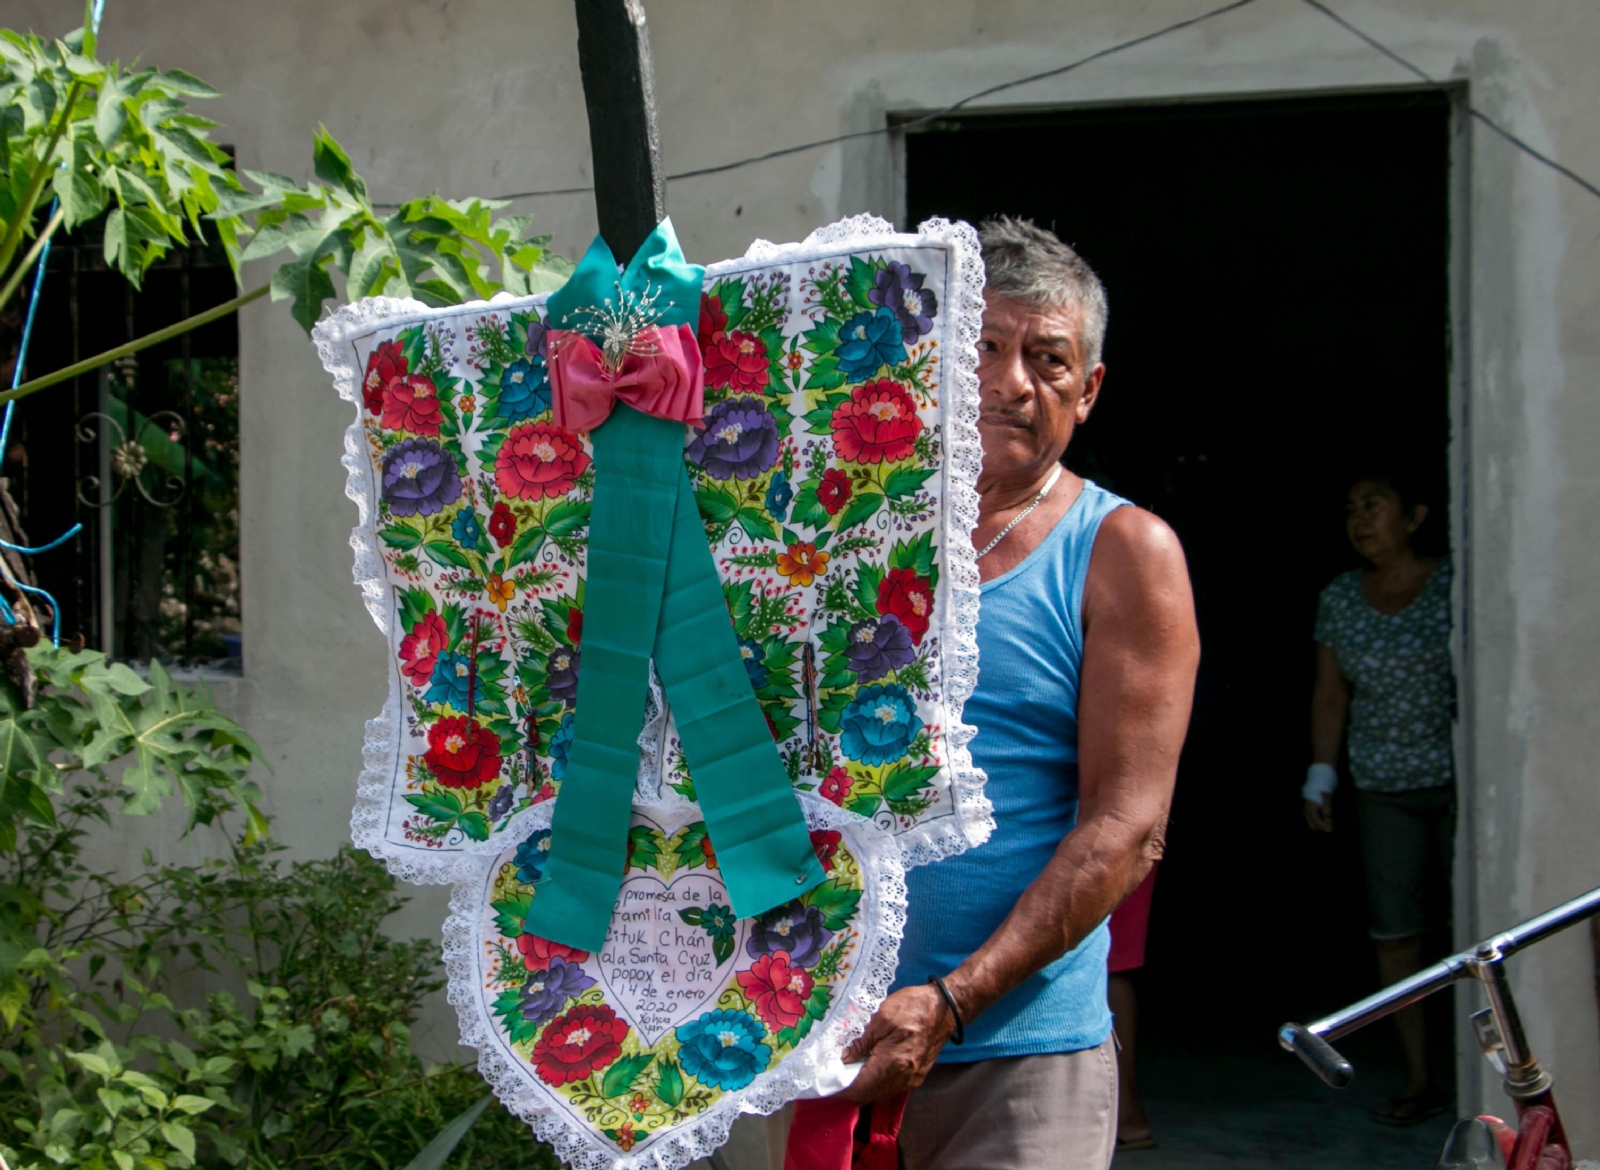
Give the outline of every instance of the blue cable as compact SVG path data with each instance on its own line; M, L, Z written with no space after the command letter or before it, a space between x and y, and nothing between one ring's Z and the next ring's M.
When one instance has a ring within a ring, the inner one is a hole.
M46 590L19 582L15 582L18 588L26 592L34 594L43 598L49 602L53 616L53 621L51 638L53 646L59 647L60 621L60 610L53 596Z
M35 555L49 551L63 544L81 531L83 527L82 523L77 523L73 527L56 539L44 545L35 547L26 547L0 540L0 548L26 555Z

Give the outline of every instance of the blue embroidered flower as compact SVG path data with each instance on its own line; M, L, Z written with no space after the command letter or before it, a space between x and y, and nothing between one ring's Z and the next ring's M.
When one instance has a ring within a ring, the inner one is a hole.
M503 784L497 789L487 805L486 814L490 822L496 822L509 811L514 799L514 793L510 784Z
M793 497L793 491L785 475L781 472L774 475L764 499L765 508L770 515L781 524L785 521L788 509Z
M677 1028L676 1037L680 1045L679 1057L684 1069L706 1085L730 1092L745 1087L767 1066L771 1058L771 1049L764 1043L765 1029L755 1017L747 1012L722 1009L709 1012Z
M533 885L542 879L550 845L551 832L548 828L531 833L518 847L513 860L517 868L516 875L518 881Z
M915 706L907 690L896 683L862 688L841 714L841 749L848 758L870 765L881 765L901 758L923 725L916 713Z
M452 533L457 542L465 549L478 550L483 532L481 525L474 511L470 508L464 508L457 516L452 524Z
M574 714L568 711L550 741L551 773L552 780L559 781L563 779L569 759L574 736Z
M426 703L447 705L459 712L467 712L472 681L469 656L452 653L441 653L437 659L425 697ZM482 694L480 682L477 697L481 700Z
M902 326L893 309L884 305L875 311L858 313L839 330L839 346L835 352L841 370L850 381L860 381L872 377L885 365L892 366L905 358Z
M520 1010L524 1020L530 1024L540 1024L553 1017L564 1008L570 999L581 994L595 984L595 979L584 973L580 966L558 955L551 958L548 969L532 971L522 989Z
M531 360L520 360L507 367L501 375L498 402L498 414L508 422L518 422L537 415L551 408L551 393L548 370L543 359L535 358Z
M834 935L823 924L821 913L816 906L804 906L797 900L764 913L752 923L746 946L747 953L754 959L781 951L789 953L791 963L796 967L807 968L815 965Z
M764 649L760 643L748 638L740 637L738 641L739 649L753 690L759 690L766 684L769 673L764 663Z

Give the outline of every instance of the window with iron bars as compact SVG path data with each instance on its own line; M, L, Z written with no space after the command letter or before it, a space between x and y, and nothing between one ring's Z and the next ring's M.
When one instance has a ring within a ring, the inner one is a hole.
M81 521L78 537L33 561L39 583L59 599L64 637L81 633L89 645L127 662L158 661L181 669L235 673L242 669L239 527L238 334L235 316L229 316L21 401L2 468L27 533L43 542ZM46 373L182 320L236 296L235 280L220 248L199 246L172 252L148 271L139 291L106 266L98 224L55 244L50 254L25 376ZM14 361L21 322L20 296L0 324L0 351Z

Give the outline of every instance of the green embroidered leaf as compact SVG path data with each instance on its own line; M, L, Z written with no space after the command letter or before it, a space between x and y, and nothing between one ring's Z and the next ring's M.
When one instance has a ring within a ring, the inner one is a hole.
M685 868L695 868L705 864L706 857L702 844L706 839L707 834L704 822L696 822L681 830L675 836L671 845L679 866Z
M897 541L890 551L888 563L891 568L911 570L919 576L927 579L936 587L937 575L931 531L924 531L914 542Z
M392 548L404 551L416 548L422 541L421 535L412 528L396 524L381 529L379 533L385 544Z
M865 311L872 311L877 308L870 300L868 294L874 289L878 272L883 266L883 262L868 262L857 256L852 256L849 272L845 279L845 289L853 301Z
M665 1057L658 1064L658 1075L654 1088L655 1095L669 1108L674 1108L683 1100L685 1084L677 1063Z
M909 800L929 784L940 773L940 768L936 766L916 767L910 766L895 766L885 777L882 785L884 798L892 801Z
M750 537L754 539L773 541L778 539L778 533L766 516L759 508L748 506L739 510L736 517L737 521Z
M536 559L546 539L546 533L543 529L530 527L519 535L504 558L507 571L518 564L532 562Z
M852 796L845 806L847 811L869 818L875 814L880 804L880 796L875 791Z
M885 482L885 491L889 498L898 500L912 495L929 479L937 474L938 468L922 468L900 467L890 473Z
M734 939L730 936L719 935L713 936L712 943L714 959L719 967L731 957L734 951Z
M678 910L678 914L681 920L689 925L697 927L702 926L705 912L701 907Z
M532 904L532 895L525 895L514 899L493 902L492 907L496 913L495 926L502 936L512 939L523 934L523 923Z
M407 629L414 627L426 614L434 610L434 600L427 591L419 588L401 589L397 597L402 625Z
M617 1097L628 1091L633 1084L644 1072L654 1060L654 1056L648 1053L642 1053L631 1056L625 1056L613 1063L607 1071L600 1087L600 1095L608 1098Z
M454 543L439 538L424 543L423 550L429 558L444 566L472 570L472 564Z
M696 491L696 502L703 519L710 523L719 524L730 523L739 513L739 503L730 493L718 488L704 487Z
M884 496L876 493L864 492L852 497L837 518L837 529L841 532L849 528L866 522L877 512L884 502Z
M831 519L826 510L819 502L817 494L818 482L808 481L797 491L789 518L791 523L813 529L824 529L830 524Z
M884 570L881 566L865 563L859 566L856 579L856 596L859 603L868 614L875 614L877 610L878 594L885 576Z
M827 316L803 335L802 349L815 355L830 354L839 345L838 334L842 322Z
M587 501L566 500L554 507L546 519L543 526L545 531L552 535L568 535L576 532L588 523L592 505Z
M827 693L818 706L817 721L824 730L833 735L839 735L841 730L840 718L844 708L851 702L852 694L850 690L836 690Z
M532 1040L537 1034L541 1024L527 1021L522 1014L522 999L520 989L514 987L500 992L494 1001L493 1010L507 1030L508 1038L512 1044L519 1044Z
M628 835L628 841L631 847L631 858L629 869L657 868L660 862L659 835L656 831L645 825L631 826Z
M819 643L822 649L831 654L842 654L849 646L849 622L836 622L825 627L819 639Z
M460 815L462 810L459 800L454 794L446 792L436 794L427 792L418 794L407 794L404 799L416 808L419 812L433 820L452 821Z
M489 839L490 833L490 825L485 815L479 812L469 812L461 815L457 823L467 836L476 841L485 841Z
M861 896L861 890L848 888L837 879L830 879L801 897L802 904L817 908L822 915L825 927L833 932L842 929L855 917Z
M739 328L748 310L744 302L745 288L743 280L738 278L726 278L716 283L710 293L718 298L727 317L726 331L731 332Z
M836 390L846 382L846 376L840 368L838 358L831 353L817 359L810 365L810 377L805 381L804 389L828 391ZM824 417L818 422L812 420L821 412L814 410L805 416L813 431L820 434L827 434L831 428L832 407L829 407Z
M723 582L724 597L734 624L741 636L746 636L746 624L754 608L752 594L752 582L746 581Z

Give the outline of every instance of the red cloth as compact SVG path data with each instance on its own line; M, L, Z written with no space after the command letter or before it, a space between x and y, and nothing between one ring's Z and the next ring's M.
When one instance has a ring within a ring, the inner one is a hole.
M575 432L592 431L607 419L618 399L654 417L699 425L703 420L704 375L701 354L694 331L687 325L654 331L654 352L647 355L627 353L618 371L605 368L600 347L581 333L551 330L549 370L553 395L553 415L556 425Z
M797 1101L786 1145L784 1170L898 1170L898 1135L907 1101L907 1094L868 1105L867 1132L858 1132L861 1106L837 1097Z
M1153 865L1145 879L1114 911L1110 919L1111 944L1108 960L1108 972L1115 974L1140 968L1145 962L1145 950L1153 888L1157 867Z

